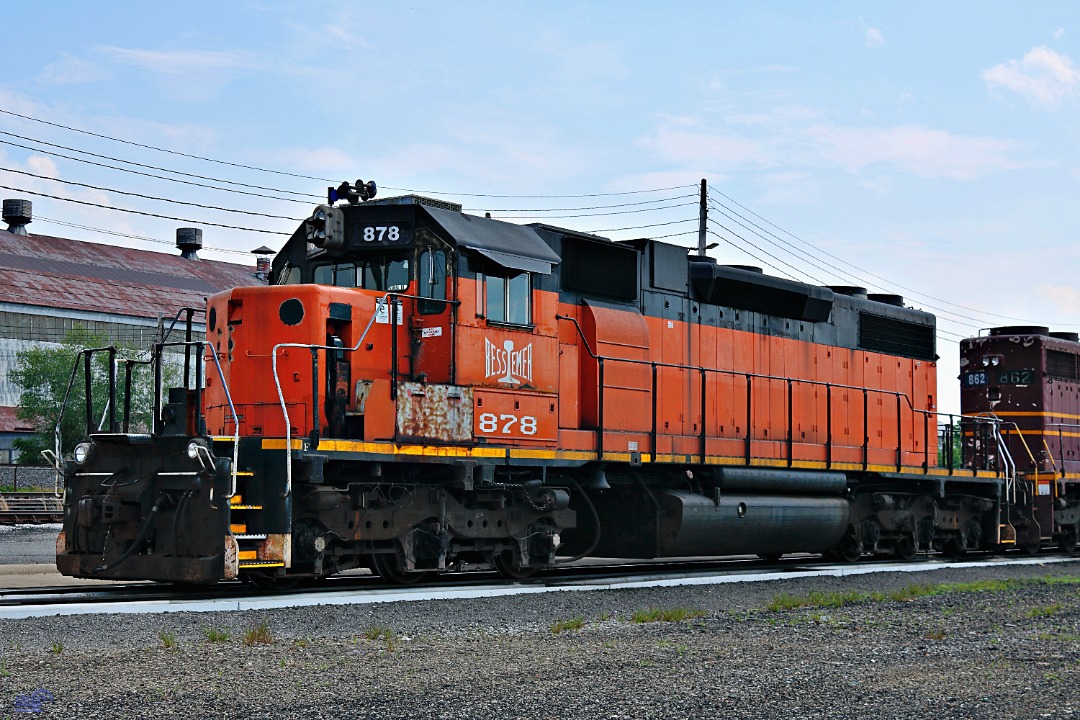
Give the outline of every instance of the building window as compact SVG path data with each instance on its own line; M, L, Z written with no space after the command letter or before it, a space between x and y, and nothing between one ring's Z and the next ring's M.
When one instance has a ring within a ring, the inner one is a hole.
M517 325L529 325L531 321L531 274L527 272L519 272L515 274L500 275L490 274L485 276L485 314L488 321Z

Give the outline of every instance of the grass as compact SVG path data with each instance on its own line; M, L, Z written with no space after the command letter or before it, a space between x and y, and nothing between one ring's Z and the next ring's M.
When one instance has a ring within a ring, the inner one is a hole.
M552 623L551 630L553 634L558 634L562 632L574 630L580 630L585 624L584 618L579 616L565 620L560 620Z
M708 614L704 611L685 608L659 609L657 608L649 608L651 609L635 611L631 617L630 622L638 624L657 622L679 622L694 618L702 617Z
M244 644L249 646L257 644L273 644L273 639L267 621L263 620L258 624L245 631L243 640Z
M362 632L362 636L369 640L385 640L387 652L392 652L395 650L397 637L395 633L388 627L376 625L367 628Z
M171 650L176 649L178 643L175 634L170 632L162 631L159 635L163 648L167 650Z
M207 641L211 643L228 642L231 640L231 633L226 630L220 630L212 628L207 628L205 634Z
M1033 584L1064 585L1080 584L1080 575L1029 579L982 580L963 583L921 584L912 584L890 592L873 592L869 593L856 591L840 592L813 591L804 595L782 593L771 598L765 605L766 609L776 612L801 608L835 608L857 603L886 601L909 602L924 597L948 594L983 592L999 592ZM1040 617L1054 614L1062 609L1061 603L1040 608L1033 609L1028 617Z
M1061 603L1055 603L1045 606L1037 606L1028 611L1027 617L1032 619L1051 616L1059 612L1064 609L1064 605Z
M63 644L58 641L52 641L50 648L50 652L54 654L58 654L62 653L63 649Z
M369 640L376 640L383 639L392 640L395 636L394 632L388 627L376 625L364 629L362 633L363 637Z
M0 658L0 678L6 678L10 677L11 673L7 666L6 660Z

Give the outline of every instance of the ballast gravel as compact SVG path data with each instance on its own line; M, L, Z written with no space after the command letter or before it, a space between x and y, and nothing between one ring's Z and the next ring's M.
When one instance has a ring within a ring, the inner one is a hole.
M77 616L0 621L0 717L24 717L20 709L63 718L553 718L784 718L1069 718L1080 714L1080 561L1055 564L944 570L702 586L558 593L481 599L302 608L252 612ZM914 585L938 585L961 584L949 590L904 600L895 592ZM691 617L679 620L654 612L655 622L635 622L635 614L679 609ZM782 610L784 596L810 605ZM825 593L841 593L849 602L836 606ZM989 580L1010 582L988 588Z

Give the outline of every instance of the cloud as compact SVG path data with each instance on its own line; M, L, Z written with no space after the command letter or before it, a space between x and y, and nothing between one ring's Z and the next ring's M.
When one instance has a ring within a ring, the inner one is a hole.
M1010 60L983 71L981 76L990 90L1001 88L1015 92L1030 101L1047 109L1055 109L1063 98L1073 95L1080 80L1080 71L1075 68L1071 59L1044 46L1032 48L1021 60Z
M48 65L39 73L38 78L41 82L54 85L79 84L94 82L109 79L110 75L107 70L95 64L64 51L59 60Z
M160 51L126 48L111 46L98 46L98 51L121 63L162 74L182 76L191 73L202 73L222 70L254 67L255 63L243 53L186 50L178 51Z
M842 127L829 125L820 125L806 130L806 135L815 142L815 150L822 158L845 166L853 172L858 172L869 166L881 164L890 165L902 171L924 178L943 177L956 180L969 180L992 171L1017 168L1025 166L1009 157L1016 147L1011 141L985 137L966 137L939 130L917 126L902 126L887 128Z
M1044 284L1035 287L1036 294L1049 309L1054 311L1054 316L1070 317L1075 313L1075 309L1080 302L1080 290L1074 287Z
M956 180L970 180L993 172L1031 166L1012 158L1020 148L1016 142L996 138L958 135L943 130L914 125L883 127L843 126L825 122L813 111L802 107L781 107L772 112L755 115L734 115L726 117L722 126L710 125L699 119L688 117L666 118L649 134L636 140L636 145L675 167L711 168L716 173L731 173L739 169L752 168L784 172L801 172L839 165L854 173L884 168L924 178L946 178Z
M650 135L636 141L638 147L649 151L669 162L692 166L711 165L723 170L750 164L764 165L773 162L773 152L767 145L747 136L725 130L703 127L693 121L676 119L662 124Z
M870 26L866 31L865 36L865 42L867 47L877 47L885 44L885 38L879 29Z
M1059 40L1065 36L1066 30L1062 27L1057 28L1053 34L1054 39Z

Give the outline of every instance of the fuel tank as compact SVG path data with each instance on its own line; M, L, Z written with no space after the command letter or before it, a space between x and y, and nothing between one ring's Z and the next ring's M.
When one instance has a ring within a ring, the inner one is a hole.
M593 556L638 558L807 552L822 552L838 542L846 530L849 520L849 501L841 497L766 494L735 492L708 496L683 490L653 489L643 498L644 489L623 487L589 495L600 522L599 538ZM595 534L595 523L580 524L590 513L578 512L581 535Z

